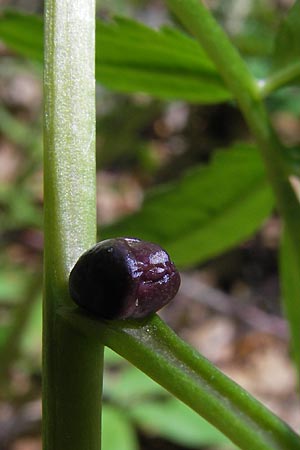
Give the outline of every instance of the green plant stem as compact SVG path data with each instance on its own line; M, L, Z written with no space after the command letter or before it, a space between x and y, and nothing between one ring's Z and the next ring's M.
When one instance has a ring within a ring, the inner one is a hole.
M292 355L297 367L300 368L300 329L299 325L300 321L300 309L297 301L299 297L300 289L300 280L299 273L295 256L296 254L292 245L291 244L288 233L283 233L281 238L280 257L279 261L280 263L281 288L285 301L283 305L285 315L289 321L292 335L291 344L291 349Z
M62 308L59 313L66 321L96 341L103 343L128 360L193 409L219 429L243 450L300 450L300 437L283 422L249 394L223 374L208 361L182 340L156 315L143 320L129 321L102 321L87 316L78 309L72 308Z
M261 98L265 98L271 93L284 86L290 82L300 77L300 62L296 62L289 65L275 72L268 78L259 81L259 86L260 94Z
M86 337L63 322L57 313L59 306L71 304L68 292L68 278L70 270L82 252L95 243L96 236L95 179L95 98L94 60L95 6L94 0L45 0L45 70L44 75L45 119L44 140L45 146L44 161L45 231L45 268L43 326L43 450L100 450L100 424L103 351Z
M259 91L259 84L254 79L237 51L233 46L226 35L214 19L211 14L200 0L166 0L169 7L184 25L199 41L218 69L228 87L239 105L244 117L260 148L265 164L270 183L276 196L277 205L283 219L285 229L289 236L289 240L294 253L295 271L300 275L300 207L299 202L291 186L288 176L284 155L284 149L271 126L270 121ZM299 325L290 324L292 339L297 339L299 332ZM295 295L293 300L300 310L300 295Z

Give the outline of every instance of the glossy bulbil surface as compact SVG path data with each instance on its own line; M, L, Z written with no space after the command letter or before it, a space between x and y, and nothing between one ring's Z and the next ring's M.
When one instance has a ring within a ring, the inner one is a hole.
M81 256L71 272L70 277L70 295L77 304L99 317L110 319L141 318L155 312L170 301L176 294L180 285L180 276L169 256L161 247L156 244L133 238L116 238L100 242Z

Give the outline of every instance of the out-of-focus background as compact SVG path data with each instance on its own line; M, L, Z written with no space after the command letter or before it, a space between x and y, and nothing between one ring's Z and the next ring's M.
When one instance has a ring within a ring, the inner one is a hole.
M43 236L42 229L42 65L17 55L0 42L0 360L0 450L41 450L41 302ZM182 273L182 287L175 301L161 311L161 315L175 331L225 372L257 397L292 426L299 429L300 423L299 399L296 394L296 377L289 353L288 330L281 311L277 256L282 224L274 211L256 234L239 246ZM244 120L231 102L208 106L176 101L162 101L143 94L127 94L117 93L97 85L97 166L99 226L106 226L139 209L143 203L145 192L157 185L177 179L187 170L199 163L208 164L216 148L224 148L237 141L250 139ZM181 450L193 448L200 450L232 450L233 446L219 433L136 369L111 352L107 351L104 387L104 450ZM212 0L207 2L257 74L264 73L265 56L270 50L274 34L282 17L293 2L289 0ZM97 15L107 20L115 14L129 16L154 27L171 22L163 1L103 0L97 2ZM269 105L274 125L285 142L292 146L300 142L300 102L294 92L287 90L273 98ZM1 7L39 14L43 13L43 3L39 0L0 0ZM169 220L163 216L159 220Z

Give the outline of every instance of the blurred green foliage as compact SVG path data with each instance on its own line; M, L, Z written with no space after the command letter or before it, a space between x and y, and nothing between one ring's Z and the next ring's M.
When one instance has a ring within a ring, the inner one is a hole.
M229 125L231 136L228 143L221 131L228 111L220 102L230 102L230 95L214 66L197 42L177 28L169 25L156 30L132 19L118 17L111 20L112 13L136 15L149 12L149 1L145 10L139 1L98 2L98 10L102 18L97 23L96 76L103 86L98 90L97 143L98 169L132 173L143 190L150 186L140 210L104 228L99 236L134 235L159 242L167 248L181 268L193 267L239 244L256 231L273 208L273 202L256 149L249 143L233 144L236 139L241 140L240 126L236 127L236 116L230 111ZM8 143L12 155L16 152L20 161L12 176L0 178L0 246L0 354L3 370L0 380L5 386L5 377L20 359L33 372L40 369L41 327L42 229L42 143L41 108L32 114L30 103L24 108L18 101L14 104L3 92L9 84L9 80L30 72L41 82L42 42L42 19L10 11L1 16L0 36L7 48L1 50L0 85L0 149ZM104 389L104 448L123 450L139 448L136 427L153 436L160 436L183 445L193 447L227 444L224 437L140 372L109 352L106 357L106 375ZM216 12L258 79L280 79L268 93L267 104L272 114L288 113L290 120L299 118L299 12L299 1L282 22L282 11L271 6L270 2L249 1L245 11L239 12L231 2L219 2ZM166 111L174 99L181 100L187 116L178 127L167 126ZM299 141L290 151L297 156L291 158L287 170L299 173ZM202 133L193 143L187 132L195 120ZM283 65L296 75L282 78ZM222 149L215 153L215 139L220 141ZM210 127L217 111L217 123ZM159 6L155 17L163 14ZM248 141L247 131L243 130L243 137ZM285 272L291 276L291 270L285 266ZM286 284L292 289L294 280ZM196 147L197 154L189 151ZM196 107L198 116L192 115Z
M137 438L134 431L136 427L152 437L162 437L172 442L185 446L196 448L207 446L219 445L220 449L234 449L231 443L218 431L180 401L172 397L169 393L139 370L125 362L110 350L106 348L105 353L106 368L103 394L108 406L104 407L104 418L103 422L104 428L103 447L118 450L122 448L138 449ZM119 427L127 438L120 442L121 433L116 432ZM119 370L115 369L119 366Z

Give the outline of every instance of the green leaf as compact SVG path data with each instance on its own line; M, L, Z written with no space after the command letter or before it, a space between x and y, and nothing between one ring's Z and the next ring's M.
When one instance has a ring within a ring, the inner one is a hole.
M190 101L206 103L213 103L229 99L230 95L212 63L196 41L175 29L166 27L157 31L146 26L128 19L117 18L114 23L106 24L97 22L96 49L96 77L106 86L122 92L134 92L141 91L163 99L182 99Z
M139 448L137 438L133 427L130 422L127 418L126 415L116 408L104 404L102 410L102 419L103 423L102 432L102 448L110 450L138 450Z
M143 92L161 99L181 99L194 102L213 103L228 100L231 96L213 64L201 47L195 40L174 28L164 27L159 30L155 30L133 20L122 18L116 18L114 22L108 23L97 20L96 43L96 80L109 88L122 92ZM0 38L9 46L25 56L42 61L43 56L42 45L43 22L39 17L24 15L11 11L5 13L0 23Z
M18 13L17 11L7 11L2 13L0 23L0 39L8 45L8 46L22 55L28 58L42 62L43 60L43 20L37 16Z
M194 447L209 446L220 444L228 444L229 440L215 428L189 408L181 402L174 398L171 398L166 401L158 401L144 402L129 409L129 413L136 423L141 428L150 435L159 436L184 446ZM231 445L231 449L234 447Z
M184 175L181 179L152 191L146 198L142 208L139 212L125 218L118 223L102 230L101 237L122 236L134 236L147 240L157 242L168 250L177 265L182 268L204 261L225 251L244 240L257 230L263 221L269 214L273 206L273 198L265 177L263 166L256 149L249 145L239 144L226 151L218 151L209 165L198 167Z

